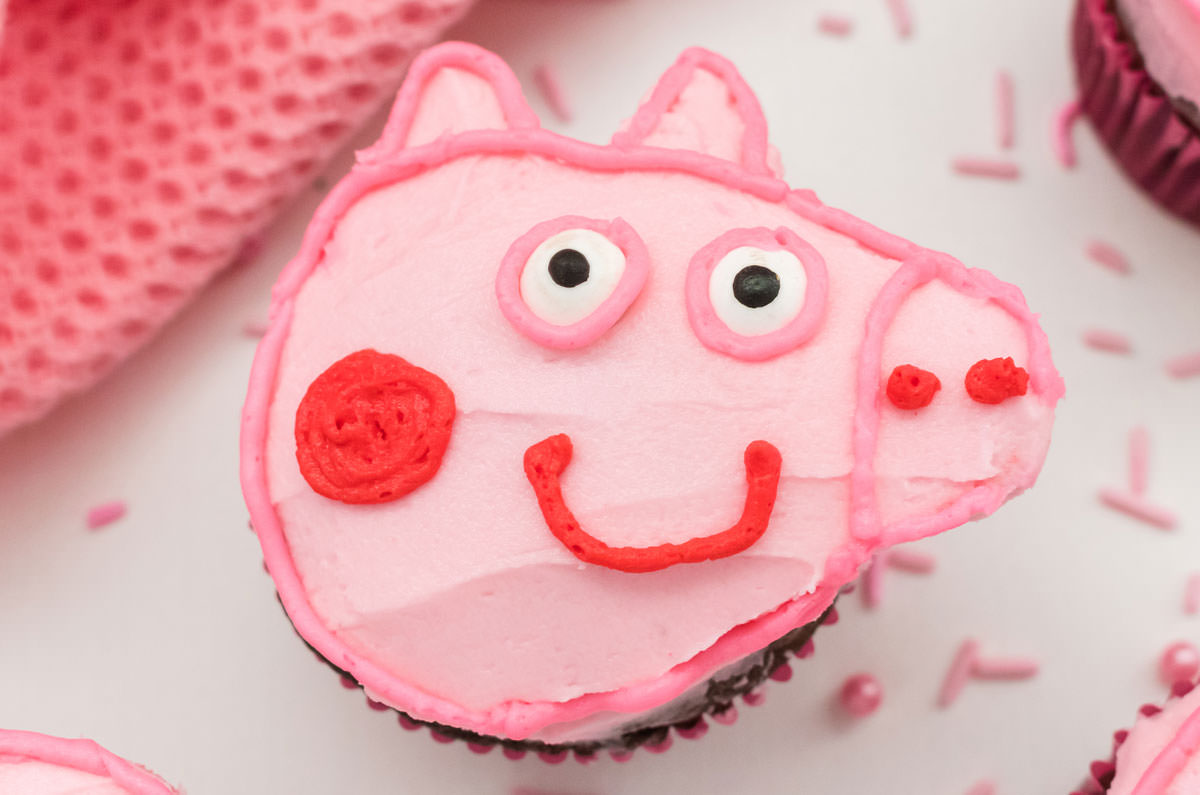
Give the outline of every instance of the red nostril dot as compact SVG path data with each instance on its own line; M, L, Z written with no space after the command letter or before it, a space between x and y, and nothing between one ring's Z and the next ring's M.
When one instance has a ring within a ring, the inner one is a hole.
M452 391L439 377L396 356L367 349L353 353L330 366L311 383L297 410L295 429L297 461L302 475L317 494L350 504L386 503L409 493L435 476L447 446L456 410Z
M972 399L978 402L988 404L999 404L1011 397L1024 395L1027 391L1029 376L1026 370L1016 365L1011 357L980 360L970 368L965 378L965 388Z
M932 401L935 394L941 387L940 380L932 372L908 364L895 367L886 384L886 394L890 402L899 409L912 410L927 407Z

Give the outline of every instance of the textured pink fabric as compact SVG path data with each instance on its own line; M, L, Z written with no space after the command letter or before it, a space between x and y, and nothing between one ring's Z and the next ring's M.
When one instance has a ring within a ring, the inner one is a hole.
M413 53L432 42L471 4L467 0L0 0L0 433L43 414L62 396L90 385L141 345L215 273L233 259L243 241L266 223L293 192L307 184L319 166L380 103L391 98Z

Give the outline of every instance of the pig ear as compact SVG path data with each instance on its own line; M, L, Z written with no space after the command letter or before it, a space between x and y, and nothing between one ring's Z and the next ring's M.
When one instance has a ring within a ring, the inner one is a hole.
M515 75L498 56L477 46L461 42L448 42L427 50L415 59L402 86L380 139L371 147L358 154L359 162L376 162L403 149L429 143L441 137L473 130L531 129L539 126L538 119L525 100Z
M779 176L777 154L768 146L766 124L757 98L729 60L702 48L689 48L666 72L633 117L613 136L612 143L615 147L646 146L690 150L735 162L751 173Z

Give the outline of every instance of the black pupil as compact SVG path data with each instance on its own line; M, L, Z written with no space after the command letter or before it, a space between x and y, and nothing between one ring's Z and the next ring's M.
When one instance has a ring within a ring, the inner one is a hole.
M548 267L550 276L557 285L567 288L572 288L587 281L590 274L590 266L586 257L578 251L571 249L558 250L551 258Z
M780 290L780 280L777 274L769 268L758 265L753 265L742 268L733 279L733 295L742 304L751 308L759 308L767 305L774 301Z

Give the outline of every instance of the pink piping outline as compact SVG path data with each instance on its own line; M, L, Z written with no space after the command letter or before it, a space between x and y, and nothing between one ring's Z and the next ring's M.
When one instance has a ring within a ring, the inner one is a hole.
M1200 749L1200 708L1197 708L1184 722L1173 739L1160 752L1141 776L1131 795L1161 795L1184 768L1194 753Z
M566 215L536 225L517 239L503 257L496 279L495 288L501 312L517 330L535 342L548 347L560 349L576 349L586 346L607 332L624 314L643 289L649 273L649 255L643 241L630 225L620 218L606 221L571 215ZM522 297L520 282L525 265L538 246L555 234L577 228L590 230L604 235L624 253L626 258L625 269L612 294L588 316L571 325L561 326L550 323L534 314Z
M828 291L828 274L824 260L814 248L789 229L780 227L774 231L760 227L727 231L701 249L693 256L687 273L685 290L689 320L695 334L706 347L723 354L750 361L760 361L776 357L794 349L810 339L819 329L826 308ZM804 302L799 313L784 327L760 336L747 336L729 329L718 316L710 300L709 285L712 272L727 253L742 246L750 246L769 251L786 250L796 255L805 270L807 282Z
M116 756L93 741L85 739L66 739L33 732L0 729L0 757L9 756L22 757L107 778L134 795L175 795L176 791L156 776L143 768Z
M693 47L686 50L659 80L647 101L639 107L627 128L613 135L611 145L617 148L628 148L642 146L645 139L657 128L662 117L680 98L686 87L690 84L697 68L708 71L724 83L733 99L736 111L744 124L741 152L741 164L745 171L754 175L769 175L773 173L768 162L768 146L766 121L756 96L730 61L702 48Z
M401 151L395 149L402 124L390 122L383 138L325 198L306 231L298 254L285 268L273 290L269 330L256 352L242 422L241 483L266 562L286 610L299 634L324 657L359 681L372 697L434 721L521 740L547 725L575 720L601 710L635 713L666 702L709 675L712 670L757 650L788 631L816 619L879 543L878 519L872 524L874 497L863 492L864 479L871 488L876 431L878 423L879 363L883 332L909 291L938 275L965 293L991 298L1024 323L1030 343L1031 390L1050 406L1063 394L1062 383L1049 358L1048 342L1017 288L877 228L849 214L823 205L810 190L793 190L765 170L765 122L752 95L750 105L738 102L743 115L752 107L746 138L755 152L752 131L762 129L762 167L750 173L733 163L696 152L637 146L633 137L614 136L614 146L598 146L561 137L523 122L514 130L472 130ZM589 694L561 703L507 702L484 712L468 710L401 681L370 661L355 654L322 625L307 599L269 495L264 457L270 402L296 295L309 275L323 260L323 249L337 222L353 203L367 193L464 156L515 153L539 155L597 172L637 169L683 172L785 206L803 217L852 238L868 249L905 263L878 295L870 314L860 362L854 445L857 460L851 477L853 496L852 532L875 543L852 543L829 554L820 584L809 594L728 632L707 649L656 679L611 692ZM491 82L509 118L526 119L513 109L524 104L517 81L499 58L473 45L451 42L422 53L410 71L423 83L438 67L468 68ZM983 485L965 495L943 512L894 535L915 537L949 528L996 509L1011 491ZM728 62L710 53L690 49L684 56L719 75ZM402 89L398 103L415 105L420 92ZM396 108L392 119L411 119L412 109ZM737 76L735 91L749 91Z

